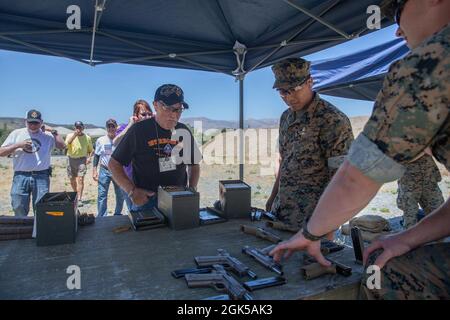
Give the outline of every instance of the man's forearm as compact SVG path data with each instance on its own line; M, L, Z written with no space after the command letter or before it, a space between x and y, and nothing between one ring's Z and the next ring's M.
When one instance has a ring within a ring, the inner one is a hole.
M276 177L271 193L270 197L273 198L277 195L279 188L279 181L280 173L278 170L278 175L277 173Z
M346 160L334 176L332 180L322 195L318 203L308 224L308 231L314 235L319 236L324 235L336 229L349 220L365 207L376 194L382 185L363 175L358 169L354 167Z
M450 236L450 197L443 205L424 218L417 224L413 227L401 233L400 235L411 248L415 248L421 245L434 241L440 240L446 237Z
M281 157L279 156L276 163L276 173L275 180L271 193L270 198L274 198L277 194L279 189L279 185L281 168Z
M200 166L198 165L189 165L188 168L188 175L189 187L192 187L196 189L199 181L200 173Z
M54 136L55 138L55 144L56 148L61 149L65 149L66 147L66 145L63 139L62 138L59 134L58 134Z
M135 187L132 181L128 178L122 165L118 161L113 158L111 158L109 162L109 163L108 167L112 174L114 181L127 193L128 193L134 189Z
M74 140L77 136L78 135L72 134L68 140L67 141L67 145L70 145Z
M5 157L9 155L15 151L15 150L19 148L18 144L13 144L8 146L2 147L0 147L0 157Z

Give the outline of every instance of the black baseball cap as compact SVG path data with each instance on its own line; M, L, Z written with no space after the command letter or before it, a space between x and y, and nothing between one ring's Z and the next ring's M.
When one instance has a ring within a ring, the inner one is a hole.
M117 127L117 123L116 120L112 119L108 119L106 122L106 127L108 127L108 125L112 125L111 124L115 126L116 127Z
M74 127L83 127L84 129L84 124L80 121L76 121L74 125Z
M164 84L157 89L155 93L154 101L162 101L165 105L169 106L173 105L177 103L181 103L185 109L189 109L189 105L184 101L184 95L183 91L179 86L172 84Z
M41 122L42 120L42 116L40 112L36 110L32 109L27 112L26 118L27 122Z

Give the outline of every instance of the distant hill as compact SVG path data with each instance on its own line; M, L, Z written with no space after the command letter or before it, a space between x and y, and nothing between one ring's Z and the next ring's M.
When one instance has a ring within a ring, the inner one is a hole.
M182 118L181 122L188 124L193 127L195 121L201 121L203 130L214 129L219 129L228 128L235 129L239 127L238 121L215 120L203 117L190 117L186 118ZM244 121L244 128L254 128L258 129L263 128L278 128L279 124L279 118L267 119L251 119L251 118ZM355 132L360 132L362 128L367 121L370 116L358 116L356 117L350 117L351 122Z
M203 130L214 129L232 128L234 129L239 127L239 121L215 120L203 117L188 117L186 118L181 118L181 122L188 124L193 127L195 121L201 121ZM279 119L250 119L252 118L244 120L244 128L274 128L278 127Z
M12 130L24 127L24 123L25 119L24 118L6 117L0 117L0 129ZM71 130L73 129L73 124L61 124L47 123L49 126L54 127L62 127L67 128ZM93 129L98 128L98 126L90 124L85 124L86 129Z
M204 117L189 117L180 119L182 122L194 127L194 121L201 121L203 130L229 128L234 129L239 127L238 121L217 120ZM263 128L278 128L279 122L279 118L267 119L254 119L250 118L245 120L244 124L244 128L254 128L258 129ZM24 119L18 118L0 117L0 129L11 130L24 127ZM362 128L367 120L369 116L359 116L350 118L355 131L359 132ZM61 124L47 123L53 127L63 127L72 130L73 126L72 124ZM85 124L86 129L105 129L95 125L89 124Z

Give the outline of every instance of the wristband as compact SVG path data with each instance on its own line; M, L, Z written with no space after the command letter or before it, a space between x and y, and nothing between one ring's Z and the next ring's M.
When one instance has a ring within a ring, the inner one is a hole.
M305 223L303 228L302 231L302 235L307 239L311 241L318 241L322 239L326 235L320 236L316 236L310 233L307 228L307 223Z

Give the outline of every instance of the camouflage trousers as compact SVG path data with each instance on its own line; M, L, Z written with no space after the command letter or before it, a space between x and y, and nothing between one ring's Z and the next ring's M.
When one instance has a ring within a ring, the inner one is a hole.
M370 275L366 275L363 279L361 287L361 292L362 298L384 300L399 300L450 299L450 243L436 243L420 247L402 256L391 259L381 271L381 289L368 289L367 285L367 279ZM377 249L369 258L368 265L372 265L382 251Z
M272 210L280 221L293 228L299 229L303 227L303 225L311 216L320 198L322 189L319 193L316 190L312 191L305 188L300 191L299 192L298 187L285 187L282 191L278 193L273 205Z
M405 181L402 179L398 181L398 191L397 204L398 208L402 210L404 214L403 217L404 221L403 225L406 230L417 223L417 214L420 206L424 211L425 216L439 207L444 203L444 199L437 182L433 181L421 181L421 183L412 183L409 181Z

